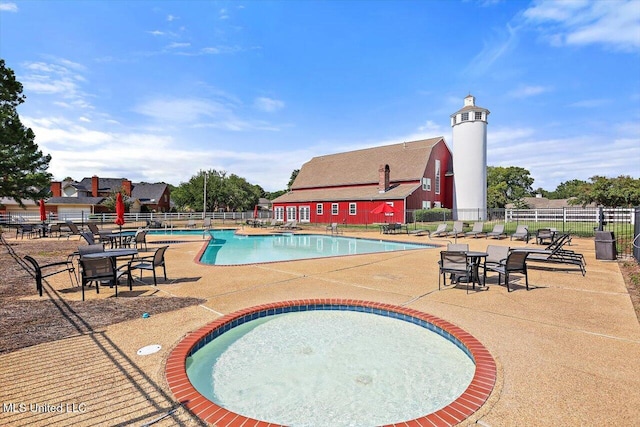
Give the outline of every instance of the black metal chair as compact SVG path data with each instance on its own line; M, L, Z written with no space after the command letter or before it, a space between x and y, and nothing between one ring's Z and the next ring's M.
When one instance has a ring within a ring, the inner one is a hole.
M33 257L27 255L23 257L33 266L36 282L36 286L40 296L43 295L42 279L64 272L68 272L72 283L73 284L75 276L75 268L71 259L63 261L40 265ZM55 271L47 272L42 271L54 267L55 267Z
M441 259L439 262L439 290L441 289L440 274L443 278L445 287L446 285L446 274L448 273L455 277L456 277L456 284L460 277L465 277L467 286L467 294L469 290L469 283L472 282L475 287L475 280L473 276L473 266L471 261L464 252L456 251L440 251ZM454 283L453 277L451 281L453 285Z
M509 275L512 273L519 273L524 275L526 288L529 291L526 260L529 254L527 251L511 251L505 260L495 265L488 265L485 269L499 273L498 284L500 284L502 275L505 277L505 282L508 292L512 291L509 286Z
M166 267L165 262L164 255L169 246L164 246L157 249L154 254L149 256L143 257L139 257L133 260L129 265L129 271L140 269L140 279L142 279L142 271L147 270L152 271L153 277L154 285L157 286L156 268L161 267L163 268L164 278L165 282L167 280L166 271Z
M102 257L91 258L81 257L79 261L81 270L81 278L82 300L85 301L85 294L84 290L85 286L92 282L95 283L97 293L99 294L99 288L101 284L109 284L110 287L115 287L115 296L118 297L118 281L123 274L128 274L128 281L130 290L132 290L131 278L129 269L117 269L115 258L106 256Z

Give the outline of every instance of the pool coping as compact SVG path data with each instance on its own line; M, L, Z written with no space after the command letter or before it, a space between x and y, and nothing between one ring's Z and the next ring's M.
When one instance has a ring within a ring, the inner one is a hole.
M244 266L259 265L306 260L328 259L349 256L371 255L377 253L387 253L385 252L376 252L357 254L350 254L323 256L286 260L279 260L259 262L254 262L242 264L213 264L201 262L201 259L209 244L209 240L206 240L194 258L194 262L199 265L214 267L227 267ZM380 242L385 242L401 244L408 244L422 246L415 248L398 250L397 252L427 249L435 249L442 246L437 244L417 242L408 242L400 240L382 239L367 238L363 237L341 236L331 236L338 238L344 238L362 240L368 240ZM244 232L239 234L240 229L236 229L236 234L242 235L248 237L275 236L281 235L285 233L275 233L253 234ZM304 232L302 233L291 233L292 235L301 236L307 235L312 236L326 236L325 234Z
M497 371L495 361L484 345L471 335L457 326L445 320L414 309L378 302L347 299L305 299L284 301L253 306L230 313L186 335L171 352L167 360L165 370L166 380L176 400L203 421L221 427L244 426L265 427L278 425L242 416L230 411L205 398L194 388L188 378L186 370L186 361L188 356L214 337L237 325L239 320L265 311L268 315L276 314L284 309L299 306L316 306L309 310L338 309L352 307L375 310L388 316L410 321L414 319L436 326L464 346L476 364L474 375L468 387L455 401L437 411L412 420L403 421L386 426L408 427L433 426L441 427L456 425L465 420L482 407L489 397L496 383Z

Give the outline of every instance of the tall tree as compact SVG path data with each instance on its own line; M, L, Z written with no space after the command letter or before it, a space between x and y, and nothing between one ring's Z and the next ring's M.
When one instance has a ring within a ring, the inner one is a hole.
M551 199L566 199L574 197L578 197L585 190L585 186L589 184L586 181L575 179L560 183L553 192L548 192L547 197Z
M533 192L532 187L534 180L530 175L529 171L520 167L495 167L489 166L487 169L487 203L489 208L502 208L508 203L513 203L519 208L522 204L524 197L531 196Z
M5 61L0 58L0 197L11 197L24 208L23 199L36 200L49 194L51 175L47 171L51 157L42 153L35 142L35 134L30 128L26 128L21 122L16 108L25 101L22 84L16 80L13 70L5 66Z
M630 207L640 205L640 179L636 179L629 176L620 176L616 178L609 178L597 175L590 178L591 182L581 188L583 189L576 199L576 203L584 205L592 203L606 207Z

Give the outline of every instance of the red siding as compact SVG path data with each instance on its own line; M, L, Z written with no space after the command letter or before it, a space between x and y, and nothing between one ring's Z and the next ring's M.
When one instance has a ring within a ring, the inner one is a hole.
M329 202L320 202L314 201L310 202L290 203L277 203L273 205L274 211L281 206L284 210L284 220L287 221L286 212L287 207L296 206L296 220L300 221L300 206L309 207L310 211L310 223L326 223L328 224L336 222L340 224L360 224L405 222L404 207L404 200L389 200L387 201L351 201ZM392 203L397 212L392 214L371 214L370 212L379 205L387 202ZM351 203L356 203L356 209L355 215L350 214L349 207ZM332 214L332 204L338 203L338 211L337 215ZM317 204L323 204L322 215L317 214Z

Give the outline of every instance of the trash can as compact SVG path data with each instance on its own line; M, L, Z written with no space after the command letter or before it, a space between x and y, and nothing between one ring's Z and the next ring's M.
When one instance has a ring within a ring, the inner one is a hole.
M613 232L605 231L595 231L595 251L597 260L616 260L617 257L616 242Z

